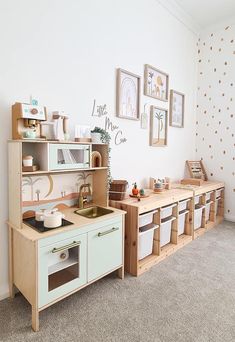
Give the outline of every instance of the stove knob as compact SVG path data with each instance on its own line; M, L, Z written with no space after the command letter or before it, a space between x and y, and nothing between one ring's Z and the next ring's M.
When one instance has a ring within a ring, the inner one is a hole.
M35 115L36 114L38 114L38 110L36 108L32 108L34 109L31 109L31 113Z

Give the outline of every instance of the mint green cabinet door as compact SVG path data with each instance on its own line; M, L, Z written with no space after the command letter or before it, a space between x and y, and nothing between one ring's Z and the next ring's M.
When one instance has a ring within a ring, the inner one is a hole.
M39 248L38 253L38 306L40 308L54 301L87 283L87 234L83 234L79 235L76 235L70 238L57 241L52 244Z
M122 221L120 220L111 225L104 226L94 231L88 232L88 282L89 282L121 266L123 262L122 258L123 254L123 242Z

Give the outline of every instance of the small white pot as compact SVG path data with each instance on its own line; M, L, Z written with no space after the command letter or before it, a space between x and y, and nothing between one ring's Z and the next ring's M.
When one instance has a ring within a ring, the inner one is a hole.
M91 132L92 143L98 144L102 144L101 137L101 133L94 132L94 133Z
M38 217L39 219L39 221L44 221L44 227L47 228L56 228L61 226L62 222L62 220L65 216L65 215L58 211L56 210L58 209L54 209L50 211L45 211L42 215Z
M23 166L28 167L29 166L33 166L33 157L31 156L27 156L23 157Z
M40 222L44 221L44 214L46 210L44 209L40 209L40 210L35 212L35 217L36 221L40 221Z

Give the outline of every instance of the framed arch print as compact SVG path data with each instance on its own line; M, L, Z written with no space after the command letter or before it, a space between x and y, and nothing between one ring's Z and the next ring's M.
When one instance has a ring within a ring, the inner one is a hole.
M169 83L169 76L168 74L153 67L147 64L145 65L144 78L144 95L163 101L168 101Z
M184 126L184 120L185 100L185 96L184 94L177 91L171 89L170 94L170 123L169 121L170 126L181 128L185 127Z
M140 76L134 74L125 70L119 68L117 71L117 84L116 107L116 113L117 117L126 119L135 120L139 120L140 118Z
M156 147L160 147L167 146L167 140L168 120L168 110L163 108L152 106L151 105L150 118L150 146Z

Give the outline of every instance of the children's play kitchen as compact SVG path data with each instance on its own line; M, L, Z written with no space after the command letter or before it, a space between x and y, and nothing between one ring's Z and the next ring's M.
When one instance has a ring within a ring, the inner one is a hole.
M39 312L56 302L88 285L111 272L117 270L120 278L124 278L124 218L125 212L114 208L108 208L107 176L108 172L108 145L66 141L48 141L40 135L40 125L38 113L44 110L35 105L18 104L13 106L13 139L8 143L9 155L9 236L10 294L14 296L15 287L22 293L32 306L32 327L36 332L39 328ZM92 152L99 156L99 166L92 167ZM46 120L45 109L40 119Z
M109 202L108 204L109 145L99 140L92 141L88 126L76 127L76 141L69 141L69 136L67 122L69 117L58 112L54 113L52 122L56 129L50 137L42 133L42 127L50 126L51 121L47 121L46 108L39 106L36 101L29 104L16 103L12 108L12 131L13 139L8 142L9 162L9 273L10 293L13 298L16 287L32 305L32 329L39 331L39 312L58 301L112 272L117 270L119 277L123 279L125 270L136 277L223 220L224 210L224 184L220 182L211 182L206 180L190 179L179 184L172 184L169 178L161 179L151 178L149 189L139 189L135 182L127 198L126 193L128 185L126 180L111 182L109 190Z

